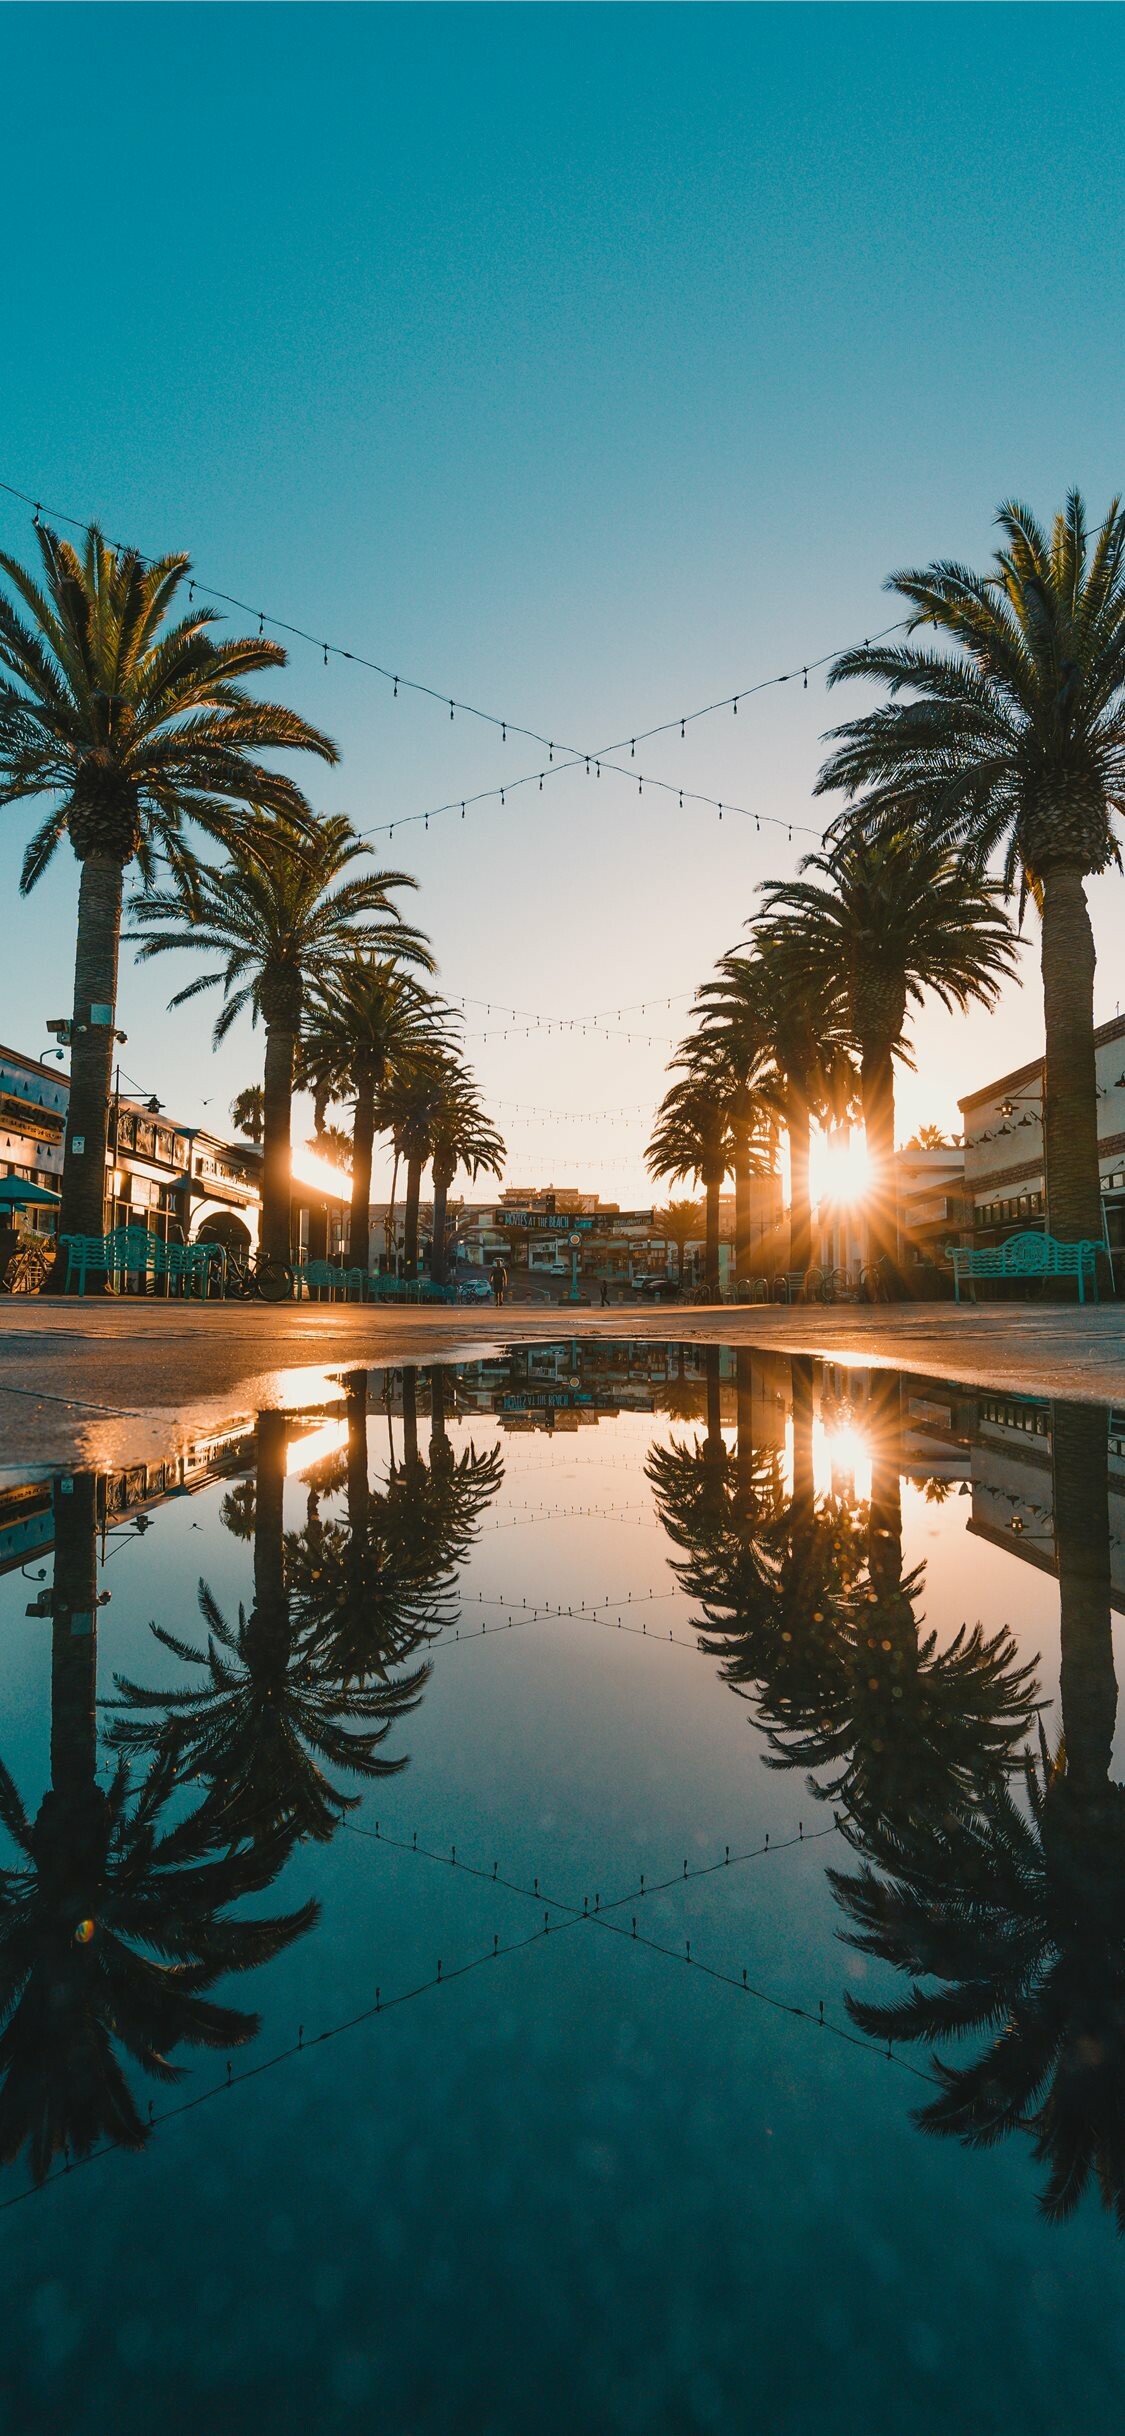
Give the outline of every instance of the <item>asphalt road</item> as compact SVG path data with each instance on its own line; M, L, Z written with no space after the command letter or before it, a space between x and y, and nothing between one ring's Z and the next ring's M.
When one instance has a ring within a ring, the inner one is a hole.
M516 1306L499 1313L426 1309L399 1311L374 1306L177 1304L157 1301L5 1299L0 1305L0 1467L61 1463L112 1465L176 1451L194 1436L258 1408L313 1402L344 1367L468 1360L510 1344L571 1338L753 1345L961 1381L970 1387L1125 1405L1125 1307L998 1303L960 1307L928 1303L884 1308L612 1307L609 1311Z

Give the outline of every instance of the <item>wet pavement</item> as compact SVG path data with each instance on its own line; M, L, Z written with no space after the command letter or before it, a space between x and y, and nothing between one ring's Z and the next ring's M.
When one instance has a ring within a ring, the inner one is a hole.
M656 1311L619 1303L605 1312L567 1306L505 1309L503 1313L345 1306L177 1305L155 1300L58 1302L9 1298L0 1306L0 1464L13 1442L27 1461L113 1463L140 1449L149 1454L180 1450L194 1432L220 1423L235 1402L249 1410L290 1406L309 1393L309 1373L319 1366L329 1375L348 1365L476 1359L497 1345L556 1341L564 1328L577 1344L627 1338L632 1342L753 1346L935 1377L956 1376L970 1386L1046 1397L1125 1402L1125 1305L1088 1307L1008 1302L959 1307L935 1303L882 1309L665 1306Z

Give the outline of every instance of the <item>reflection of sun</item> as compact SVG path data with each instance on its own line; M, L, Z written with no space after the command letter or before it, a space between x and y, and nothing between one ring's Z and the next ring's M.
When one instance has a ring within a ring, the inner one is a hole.
M869 1186L870 1166L865 1140L861 1132L841 1131L830 1138L814 1137L810 1154L810 1186L813 1202L825 1201L846 1204L860 1200Z
M842 1493L844 1482L850 1482L853 1495L858 1502L864 1503L871 1496L871 1445L851 1417L827 1422L819 1421L814 1425L813 1442L814 1476L817 1493L823 1496L831 1492Z

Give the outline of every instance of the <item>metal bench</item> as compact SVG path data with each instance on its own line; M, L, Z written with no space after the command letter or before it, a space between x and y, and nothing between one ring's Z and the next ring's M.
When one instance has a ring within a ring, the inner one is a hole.
M1041 1232L1024 1232L995 1247L977 1249L950 1246L956 1300L960 1302L962 1280L966 1282L975 1301L977 1279L1041 1279L1047 1277L1073 1277L1077 1281L1079 1302L1085 1302L1087 1281L1092 1287L1095 1301L1098 1297L1097 1258L1106 1247L1098 1241L1061 1242Z
M294 1286L296 1299L300 1300L302 1292L327 1292L331 1294L342 1293L346 1298L352 1294L363 1300L368 1284L368 1273L361 1267L344 1268L328 1260L314 1260L305 1262L294 1269Z
M210 1244L168 1244L145 1227L129 1225L113 1229L103 1237L66 1235L60 1239L67 1252L67 1291L76 1277L80 1296L84 1295L87 1275L104 1276L109 1282L132 1275L167 1279L170 1289L209 1296L213 1270L223 1271L222 1247Z

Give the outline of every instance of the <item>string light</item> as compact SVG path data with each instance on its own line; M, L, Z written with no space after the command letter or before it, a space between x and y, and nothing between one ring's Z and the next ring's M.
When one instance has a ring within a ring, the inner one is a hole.
M800 673L807 689L808 672L827 666L842 654L839 646L800 666L756 681L733 694L704 704L605 746L599 756L566 744L560 748L570 759L554 764L554 740L522 723L479 707L425 681L401 676L367 655L329 641L287 619L263 611L196 576L191 585L212 600L258 619L259 635L264 635L266 623L277 632L306 642L322 653L326 665L330 654L367 670L390 682L395 700L401 687L435 702L448 703L450 722L456 710L498 730L506 743L508 731L548 747L550 767L562 770L578 762L595 763L623 775L609 756L629 743L631 760L635 759L636 745L674 731L678 725L682 739L688 726L766 690L784 685ZM368 836L393 833L393 827L425 822L459 806L461 798L419 814L402 816L393 824L378 824L358 834ZM682 789L641 772L651 786L680 794L680 799L715 807L716 799L700 791ZM92 529L90 520L50 506L46 512L52 520L84 534ZM0 492L33 508L35 524L39 523L42 504L13 484L0 479ZM865 646L907 629L912 621L900 618L872 638L864 638ZM504 808L505 789L493 788L462 800L470 805L498 798ZM805 834L819 839L824 833L803 824L789 824ZM727 805L728 811L761 820L742 806ZM517 787L529 784L538 771L508 784ZM788 825L777 815L759 816L779 827ZM155 563L146 553L133 550L141 565ZM110 546L118 550L133 549L133 545L110 540Z

